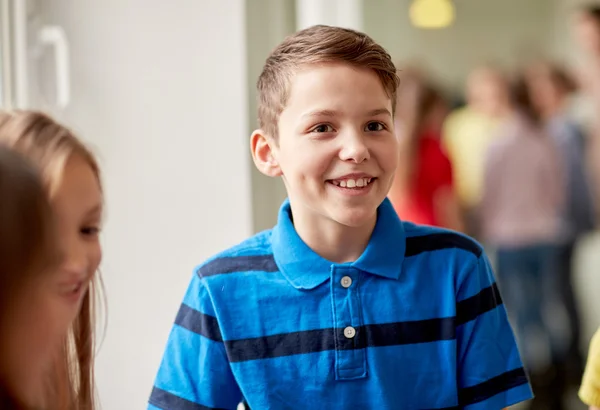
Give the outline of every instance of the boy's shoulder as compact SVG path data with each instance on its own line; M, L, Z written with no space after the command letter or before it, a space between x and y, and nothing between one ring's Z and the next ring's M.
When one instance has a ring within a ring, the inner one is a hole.
M406 239L406 245L405 256L409 257L424 253L439 254L434 251L444 250L464 254L467 259L478 258L483 254L484 250L482 245L474 239L462 233L448 229L437 227L415 224L410 222L402 221ZM448 256L448 253L443 254Z
M266 230L252 236L241 242L208 258L202 263L196 267L195 271L198 276L202 278L208 278L217 275L239 272L256 271L262 271L271 272L277 270L271 247L271 236L272 230Z

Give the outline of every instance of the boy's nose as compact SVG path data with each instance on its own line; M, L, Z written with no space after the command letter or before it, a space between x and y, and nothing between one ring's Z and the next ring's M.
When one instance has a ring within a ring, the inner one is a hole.
M343 146L340 152L340 158L345 161L351 161L357 163L361 163L369 159L370 155L369 150L366 144L365 144L363 136L358 133L349 133L350 135L342 141Z

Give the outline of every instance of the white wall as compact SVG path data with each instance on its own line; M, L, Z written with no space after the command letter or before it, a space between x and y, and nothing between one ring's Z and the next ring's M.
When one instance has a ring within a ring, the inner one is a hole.
M317 24L321 24L349 28L360 31L364 31L363 0L330 0L326 1L318 0L296 0L296 28L300 30Z
M98 386L103 408L109 410L132 410L145 408L169 330L195 265L214 252L233 244L252 233L248 144L247 93L244 1L240 0L112 0L92 1L70 0L43 0L47 21L63 25L71 42L73 103L61 117L97 147L104 172L107 204L103 271L108 297L108 327L97 365Z
M258 126L257 113L257 99L256 84L266 59L274 47L286 36L295 31L295 11L294 0L247 0L246 21L247 77L249 119L248 136ZM276 223L279 206L287 195L283 184L280 178L270 178L259 172L253 164L251 164L250 171L252 190L252 200L253 230L257 232L270 228Z

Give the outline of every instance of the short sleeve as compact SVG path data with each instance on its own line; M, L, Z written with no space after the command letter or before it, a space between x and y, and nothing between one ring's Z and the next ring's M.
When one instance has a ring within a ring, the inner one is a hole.
M197 410L236 409L243 398L232 373L213 304L201 277L194 274L176 318L165 348L164 354L149 401L148 410L180 410L193 409Z
M530 385L520 357L514 335L509 322L503 302L487 257L482 253L472 268L467 270L457 281L457 330L458 386L459 408L471 410L499 410L533 398Z

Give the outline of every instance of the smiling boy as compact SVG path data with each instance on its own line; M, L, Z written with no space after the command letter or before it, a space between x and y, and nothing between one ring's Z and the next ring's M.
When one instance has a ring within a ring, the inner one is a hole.
M398 163L398 145L393 128L398 75L388 53L366 35L351 30L316 25L287 38L269 56L258 82L260 128L251 135L251 150L256 167L267 176L283 178L288 195L279 212L277 225L206 261L195 272L173 327L150 400L149 410L234 409L243 397L253 409L499 409L530 398L531 392L490 266L479 244L457 233L401 222L386 197Z

